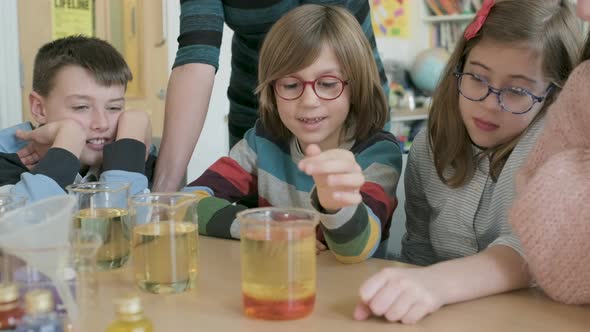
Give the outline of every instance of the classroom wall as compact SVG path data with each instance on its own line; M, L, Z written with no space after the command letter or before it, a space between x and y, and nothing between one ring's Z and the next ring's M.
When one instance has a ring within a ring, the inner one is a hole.
M423 14L423 1L419 0L409 0L410 8L410 35L408 39L394 38L377 38L377 43L379 50L382 59L391 59L400 61L407 66L411 65L412 61L419 52L429 47L429 26L422 21Z

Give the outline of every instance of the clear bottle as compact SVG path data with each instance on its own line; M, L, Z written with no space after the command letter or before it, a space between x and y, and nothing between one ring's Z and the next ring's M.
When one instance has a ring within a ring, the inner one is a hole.
M153 332L152 323L145 317L140 299L137 295L128 295L118 299L115 304L117 319L107 328L107 332Z
M16 331L19 332L63 332L63 327L61 319L54 310L54 301L52 293L48 290L44 289L35 289L26 293L25 298L25 306L26 314L18 325Z
M19 305L19 291L18 286L14 283L0 283L0 331L14 331L18 322L19 322L24 313L23 312Z

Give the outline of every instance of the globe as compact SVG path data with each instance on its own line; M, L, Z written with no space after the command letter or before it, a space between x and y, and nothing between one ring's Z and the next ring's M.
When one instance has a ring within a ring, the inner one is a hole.
M444 70L450 56L449 52L447 50L440 48L430 48L432 49L427 49L419 53L416 57L410 69L410 76L415 86L423 92L430 95L434 92Z

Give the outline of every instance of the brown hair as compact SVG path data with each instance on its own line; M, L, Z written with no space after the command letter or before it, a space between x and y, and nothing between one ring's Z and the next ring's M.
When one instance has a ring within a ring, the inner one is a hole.
M387 118L388 106L371 48L359 23L346 9L331 6L311 5L304 5L294 9L277 21L266 36L260 53L258 77L259 84L256 91L260 96L259 111L263 126L274 136L280 139L288 139L293 135L283 124L278 114L274 92L272 85L275 80L310 66L319 56L323 47L327 45L331 47L339 61L343 72L349 82L348 86L351 90L351 104L345 127L355 129L354 137L359 140L365 139L375 132L383 128Z
M582 49L581 57L580 59L580 63L585 61L590 60L590 31L589 31L586 38L586 41Z
M124 85L126 88L127 83L132 80L132 74L122 55L112 46L108 43L97 38L81 36L71 36L58 39L42 46L37 53L34 64L33 75L33 91L43 96L48 96L54 85L54 79L57 74L63 67L71 65L81 67L91 72L98 83L104 86L119 85Z
M498 0L492 9L483 26L475 37L469 40L461 37L447 65L442 78L434 94L428 122L429 137L435 166L439 177L443 183L455 188L462 186L470 181L480 160L488 157L490 161L490 174L495 182L499 176L505 163L523 133L510 141L485 150L481 155L475 156L467 130L458 110L459 96L458 83L454 73L463 62L471 50L482 40L491 40L503 43L520 43L529 44L538 49L542 59L542 67L545 78L555 86L545 99L544 105L532 123L542 116L547 108L553 101L576 64L581 42L579 24L569 0ZM449 167L454 170L448 178L443 175Z

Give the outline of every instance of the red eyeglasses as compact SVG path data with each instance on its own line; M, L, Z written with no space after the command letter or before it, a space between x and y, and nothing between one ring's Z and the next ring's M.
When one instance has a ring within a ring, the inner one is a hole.
M294 100L300 98L303 94L306 85L310 84L314 92L320 99L327 100L333 100L338 98L343 92L346 85L348 85L348 81L344 81L337 77L331 76L321 76L312 81L306 81L293 77L282 77L273 82L273 87L276 95L285 100Z

